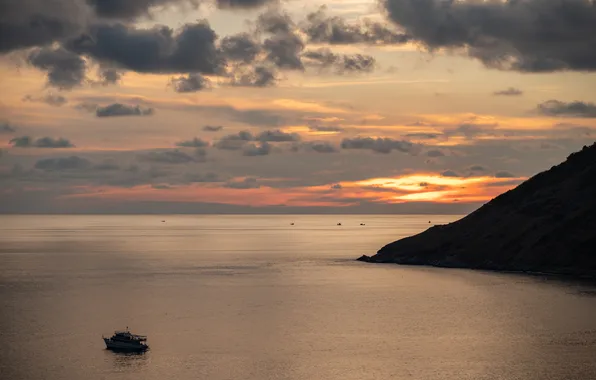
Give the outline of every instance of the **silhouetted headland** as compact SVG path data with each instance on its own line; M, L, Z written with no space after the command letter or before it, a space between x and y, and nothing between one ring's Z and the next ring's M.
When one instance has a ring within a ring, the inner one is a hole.
M517 187L497 197L467 216L451 224L434 226L419 234L396 241L383 247L372 257L364 255L357 260L376 263L388 263L508 271L536 272L596 278L596 143L568 156L566 161L534 176Z

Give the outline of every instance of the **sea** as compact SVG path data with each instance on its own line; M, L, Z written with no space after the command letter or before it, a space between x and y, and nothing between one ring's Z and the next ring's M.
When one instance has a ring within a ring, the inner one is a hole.
M382 379L509 380L596 380L596 288L591 284L550 277L465 270L363 263L354 260L362 254L373 254L384 244L460 218L455 215L252 215L34 216L0 216L0 378L8 380L31 379L64 380L128 379L283 380L350 380ZM128 327L134 333L147 335L150 350L143 354L124 354L107 351L101 337Z

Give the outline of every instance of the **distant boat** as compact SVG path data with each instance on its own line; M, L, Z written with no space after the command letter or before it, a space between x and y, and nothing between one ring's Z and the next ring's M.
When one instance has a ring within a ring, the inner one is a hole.
M115 331L113 336L109 338L102 337L106 345L107 349L115 351L140 352L146 351L149 347L146 343L148 337L130 333L127 326L126 331Z
M365 224L364 223L360 223L360 226L365 226Z
M291 223L292 227L294 224L295 223Z
M343 225L341 223L337 223L338 227L339 226Z

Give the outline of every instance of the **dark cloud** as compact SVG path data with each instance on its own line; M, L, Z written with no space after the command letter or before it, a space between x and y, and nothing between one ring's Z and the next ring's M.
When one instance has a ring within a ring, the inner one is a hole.
M490 134L491 132L498 124L495 123L491 124L486 124L469 122L459 124L456 128L453 128L445 131L445 135L450 136L464 136L467 138L473 138L480 135Z
M111 68L103 68L98 71L98 75L100 79L99 84L106 86L119 83L122 77L122 75L117 69Z
M591 0L527 0L505 1L455 1L433 0L380 0L389 18L404 28L407 33L430 49L447 48L465 48L468 55L481 61L487 66L493 68L526 72L544 72L564 70L575 70L592 71L596 69L596 8Z
M106 161L101 163L93 165L92 169L94 170L103 171L116 171L121 170L121 167L113 162L109 161Z
M331 186L330 185L330 189L335 190L341 190L343 188L341 184L335 184Z
M211 88L211 83L209 79L202 76L201 74L196 73L194 74L188 74L187 76L183 76L171 79L171 83L175 91L179 93L186 93L195 92L206 89Z
M129 22L142 17L152 17L157 9L161 9L167 6L195 7L207 1L201 0L51 0L27 0L23 1L13 0L0 0L0 53L6 52L18 49L39 46L44 46L71 38L89 30L92 23L104 19L115 21L121 20ZM275 0L213 0L218 8L255 8L270 3L275 3ZM160 51L170 51L167 46L161 46L165 49ZM190 72L199 70L182 70L179 72ZM127 41L124 45L135 46ZM102 45L110 44L102 41ZM121 45L115 49L122 49Z
M215 147L222 150L238 150L242 149L247 142L254 140L254 136L250 132L246 131L241 131L240 133L228 135L223 137L214 144L214 148Z
M0 122L0 134L11 134L17 131L16 130L16 129L7 122Z
M221 182L221 180L217 174L213 173L200 174L196 173L190 173L192 174L187 174L185 177L185 181L189 183L204 183Z
M75 35L84 29L89 17L89 10L86 3L81 0L29 0L25 1L13 0L0 0L0 7L0 54L17 49L48 45L54 41L63 39L70 36Z
M430 140L434 139L438 139L441 135L434 133L408 133L410 134L406 134L406 137L417 139L426 139Z
M344 130L343 128L336 126L323 126L316 125L312 126L308 126L310 131L319 132L343 132Z
M441 151L439 150L431 150L426 153L426 155L429 157L442 157L446 155Z
M209 142L208 142L196 137L191 140L182 141L175 144L178 146L181 147L191 147L200 148L209 146Z
M114 103L103 107L96 107L95 112L97 117L107 117L130 116L143 116L152 115L154 111L153 108L143 108L138 105L134 106L118 103Z
M75 170L82 170L87 169L91 166L91 162L87 159L76 156L72 156L68 157L52 158L38 160L34 165L35 169L46 171L52 171Z
M215 132L223 130L223 126L219 126L205 125L202 129L203 131L210 132Z
M260 184L258 182L256 178L252 178L251 177L241 180L234 180L227 182L224 186L228 188L237 189L256 189L260 188Z
M462 176L458 173L452 170L447 170L443 172L442 171L441 176L448 177L460 177Z
M305 142L301 144L302 148L318 153L336 153L340 150L334 145L328 142L322 141L308 141L310 142Z
M255 8L263 6L267 4L277 3L277 0L215 0L218 7L223 9L228 8Z
M271 62L281 69L296 70L305 70L301 58L301 54L305 47L304 43L299 36L293 33L278 33L267 39L263 42L263 47L266 52L268 61Z
M34 139L29 136L20 136L22 137L17 137L10 140L10 144L14 147L23 148L71 148L75 146L68 140L63 138L57 138L45 137Z
M348 72L372 72L376 66L376 60L371 56L359 54L349 55L339 55L326 48L321 48L316 50L310 50L303 53L302 57L306 59L306 64L310 66L318 67L323 69L328 68L333 68L337 73L342 74Z
M152 8L160 6L164 6L176 4L184 4L198 6L198 0L86 0L94 10L97 15L104 18L123 19L129 19L131 20L141 16L149 16Z
M34 49L28 56L28 62L35 67L39 69L47 72L47 81L49 86L67 90L80 85L84 82L86 74L86 63L80 56L61 47L55 48L46 47Z
M374 151L374 152L387 154L394 150L402 152L413 153L416 147L415 145L408 141L402 140L396 140L389 138L354 137L356 138L347 138L342 140L341 147L343 149L365 149Z
M139 155L139 159L142 161L155 163L172 164L184 164L196 161L196 158L188 154L178 150L171 150L167 151L158 151L150 152L143 154Z
M264 66L259 65L254 67L246 66L240 66L235 68L231 73L228 85L242 87L267 87L274 86L278 80L276 71L274 69Z
M517 177L513 174L509 172L505 171L499 171L494 174L495 178L514 178Z
M291 142L300 141L300 136L295 133L287 133L280 130L268 130L270 131L265 131L256 136L256 140L263 142Z
M254 39L254 37L247 33L241 33L232 36L228 36L223 38L220 43L220 49L223 54L228 60L249 63L253 62L260 53L262 49L260 43Z
M293 32L296 30L296 26L294 22L289 14L278 9L270 9L260 15L257 20L257 29L260 31L271 34L288 34Z
M42 96L36 97L37 96L28 95L23 98L23 101L38 102L45 103L52 106L59 107L67 103L68 101L64 96L57 94L50 93Z
M70 41L66 45L69 50L118 67L145 73L186 73L191 72L207 74L213 74L220 73L223 69L224 61L215 44L217 36L206 21L199 21L192 24L186 24L176 31L166 26L160 25L147 29L141 29L130 25L118 23L92 25L88 33Z
M483 172L487 171L487 168L481 165L473 165L468 168L468 170L476 172Z
M272 149L272 145L267 142L263 142L259 144L250 144L246 145L243 151L243 155L246 156L263 156L268 155L271 153Z
M359 43L376 44L395 44L404 43L410 40L408 36L388 26L381 23L368 20L361 23L347 23L344 19L339 16L327 16L326 11L326 7L322 6L318 11L311 13L307 16L306 21L302 23L301 28L308 37L310 42L315 43L342 44L355 44Z
M592 103L578 101L570 102L569 103L556 100L550 100L538 105L538 112L544 115L551 116L575 117L592 118L596 118L596 104Z
M493 95L500 96L519 96L523 94L523 91L519 89L512 87L510 87L504 90L494 92Z

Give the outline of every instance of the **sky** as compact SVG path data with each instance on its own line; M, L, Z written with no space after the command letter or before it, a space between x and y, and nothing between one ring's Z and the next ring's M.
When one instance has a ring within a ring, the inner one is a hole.
M20 0L0 0L0 213L467 213L545 169L562 162L569 154L596 140L596 3L592 0L303 0Z

